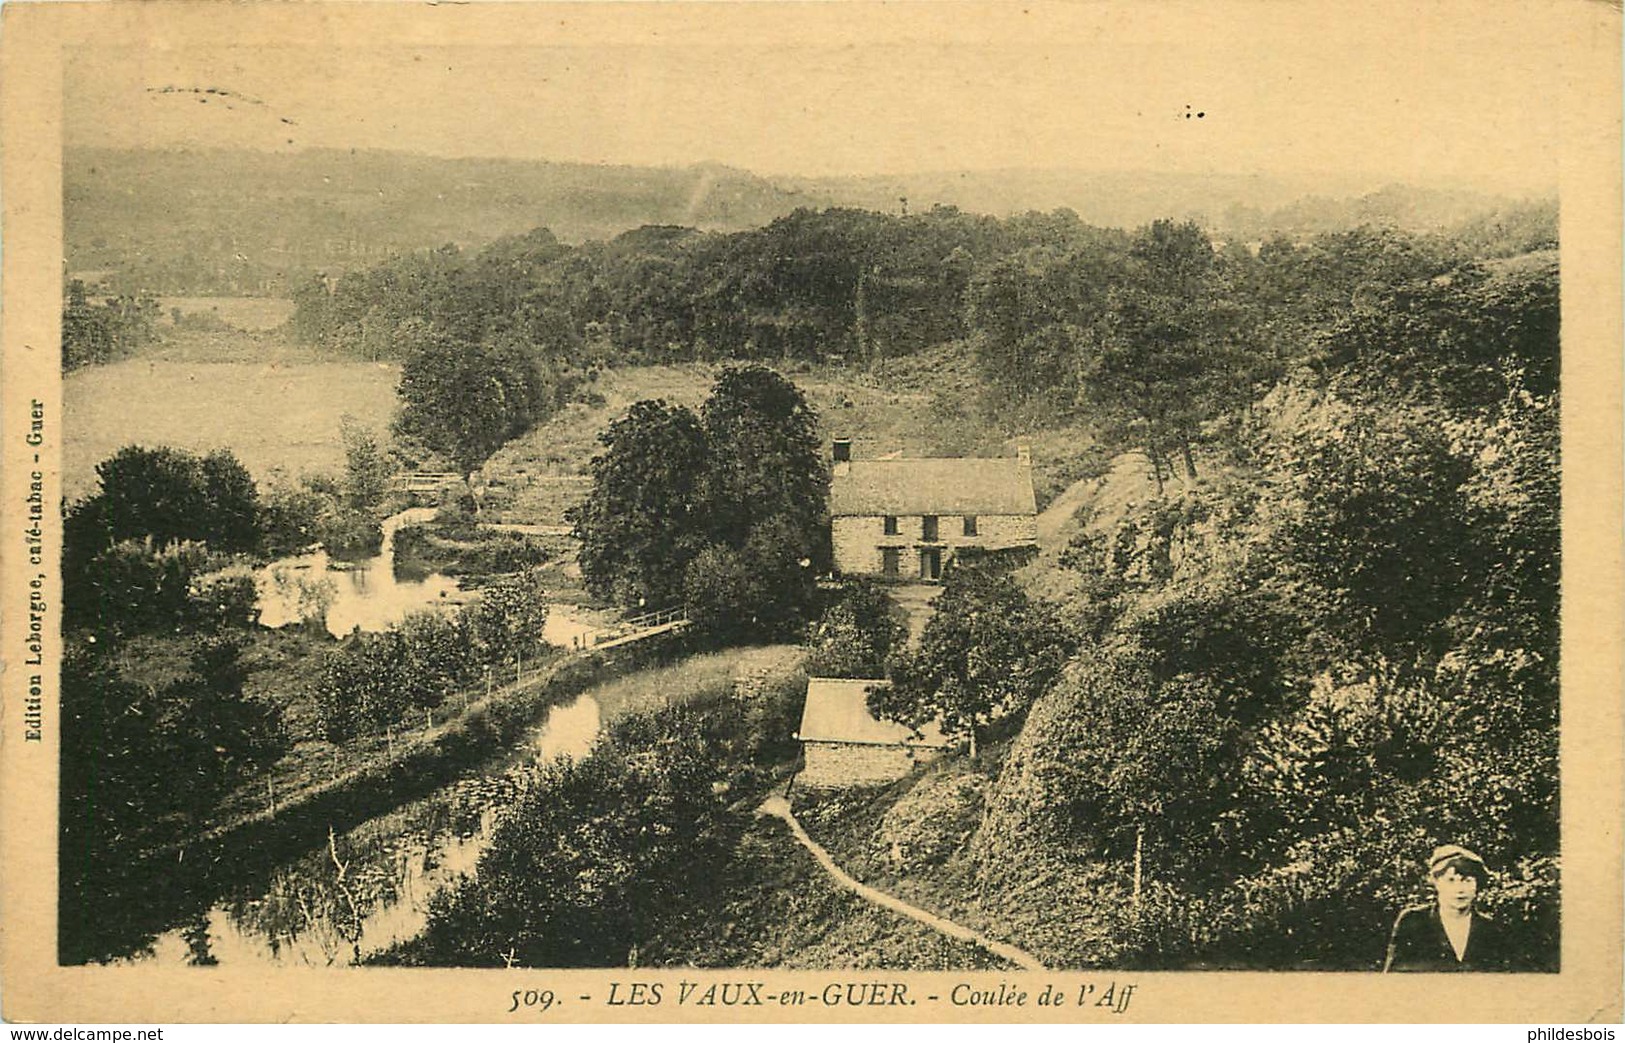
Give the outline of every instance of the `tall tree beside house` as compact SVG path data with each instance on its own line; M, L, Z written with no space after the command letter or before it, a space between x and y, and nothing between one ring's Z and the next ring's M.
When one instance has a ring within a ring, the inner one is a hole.
M826 570L831 559L828 531L828 483L818 441L816 416L795 384L764 366L723 368L701 412L709 454L702 485L702 532L716 554L690 568L684 584L690 609L716 619L715 634L732 638L782 637L799 632L807 623L816 599L815 575ZM715 581L736 566L748 577L742 600L728 606L711 595L730 588Z
M638 402L598 437L604 450L591 460L593 485L587 499L569 514L581 543L578 559L585 583L594 594L628 606L665 606L681 598L684 570L704 544L698 491L708 463L709 448L699 420L690 409L655 400Z
M817 429L817 417L793 382L762 366L724 368L701 412L711 456L704 483L703 496L711 541L741 548L755 531L772 518L787 523L782 535L796 542L797 556L811 559L811 566L821 571L829 565L827 533L828 486Z
M606 449L592 460L593 489L570 516L582 545L579 559L587 588L626 607L663 607L685 602L716 634L738 637L788 633L805 624L816 598L815 576L828 565L827 484L816 438L816 417L795 385L769 370L755 366L724 369L699 418L687 409L655 401L640 402L599 437Z
M937 599L917 650L897 657L893 665L893 684L870 694L870 709L878 716L916 727L931 719L939 720L945 733L968 734L974 756L981 728L1022 713L1056 681L1069 650L1066 636L1049 605L1029 597L1007 572L992 566L951 564L946 571L943 592Z
M805 538L786 515L775 515L753 528L743 546L737 548L721 543L710 543L689 565L684 574L684 602L695 625L722 641L794 639L803 632L817 599L816 579L809 559L801 551Z

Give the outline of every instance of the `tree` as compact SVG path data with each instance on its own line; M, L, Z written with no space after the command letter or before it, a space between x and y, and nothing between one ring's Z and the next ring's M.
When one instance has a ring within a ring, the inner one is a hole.
M716 637L733 640L774 639L796 635L804 629L809 611L816 599L816 582L809 558L799 556L800 536L787 518L777 515L758 525L739 550L721 543L707 545L688 566L684 579L684 602L695 625Z
M634 714L616 721L585 758L566 758L544 767L519 796L515 814L503 816L473 875L434 899L425 931L412 956L428 964L450 965L559 967L624 965L657 926L677 910L696 906L734 842L724 796L748 769L737 763L748 737L719 728L718 713L679 704L653 714Z
M66 372L84 365L106 363L127 355L156 338L155 322L158 311L158 301L145 293L110 297L101 305L89 303L87 289L81 280L73 280L67 288L62 315L62 370Z
M1555 261L1494 275L1470 264L1443 275L1369 289L1324 336L1322 364L1336 373L1340 392L1378 401L1405 400L1446 407L1458 413L1497 408L1513 387L1541 396L1557 390L1560 360L1558 273Z
M898 611L883 587L870 581L858 580L848 584L815 625L809 638L808 671L818 677L875 678L884 677L894 653L902 649L907 638L907 629L897 617Z
M318 539L317 530L320 517L330 504L328 498L305 483L295 485L279 482L270 486L261 498L259 526L263 535L262 551L274 558L302 552Z
M1012 397L1049 400L1057 411L1078 391L1078 364L1087 332L1099 323L1107 306L1109 288L1123 282L1127 260L1127 235L1079 227L1067 242L1049 238L984 266L969 287L969 310L978 365L984 379Z
M497 581L482 591L479 600L463 613L468 631L480 658L487 664L507 663L519 656L535 658L544 643L542 636L547 617L548 603L537 576L530 572Z
M795 384L760 366L724 369L698 420L691 411L659 401L640 402L599 437L606 450L592 460L593 490L570 516L582 545L579 560L588 589L626 606L664 606L683 598L724 633L783 634L803 625L815 599L815 577L829 563L826 480L817 442L816 418Z
M344 479L344 493L349 507L362 510L376 506L387 492L394 469L389 459L380 448L374 433L348 416L341 418L340 429L346 455L346 469Z
M1447 637L1439 628L1467 597L1475 537L1466 487L1475 469L1440 415L1422 410L1354 407L1333 400L1307 417L1297 435L1278 449L1278 463L1290 483L1282 487L1301 502L1286 532L1289 567L1325 591L1323 626L1336 629L1355 646L1396 651L1438 647Z
M471 476L494 451L544 418L551 405L551 392L529 351L514 341L503 339L474 342L457 339L439 330L419 328L405 358L398 391L403 406L396 422L397 431L450 458L461 473Z
M1122 442L1142 448L1150 458L1160 487L1162 471L1177 452L1190 478L1197 476L1191 448L1199 440L1202 424L1239 405L1251 388L1253 362L1237 343L1236 311L1223 303L1212 244L1196 225L1159 221L1138 232L1131 250L1126 280L1110 293L1108 311L1093 331L1079 369L1082 394Z
M827 509L828 487L817 431L817 417L795 384L763 366L724 368L701 412L710 457L702 494L710 540L740 549L770 518L782 523L778 530L796 558L807 557L815 570L826 571L831 557L828 546Z
M244 671L236 641L214 637L163 638L164 681L141 680L126 672L131 665L110 642L70 642L64 653L62 671L62 755L60 883L64 915L59 926L63 962L75 962L117 954L127 923L139 915L129 908L130 866L153 848L195 832L223 795L253 772L275 761L289 746L276 708L243 694Z
M685 568L703 546L703 522L697 494L708 464L708 445L699 421L689 409L655 400L638 402L598 437L605 449L590 462L593 484L589 495L569 516L581 545L578 558L585 583L594 594L627 605L664 606L680 598Z
M684 576L683 601L693 624L705 632L722 638L744 639L756 630L758 621L753 609L762 596L762 585L740 552L719 543L703 548L687 566Z
M1022 713L1056 680L1067 655L1066 638L1048 605L1030 599L1008 574L993 568L953 564L946 573L943 592L934 603L934 613L924 629L918 651L898 659L891 684L870 694L870 707L877 715L916 727L935 717L947 732L968 734L974 756L979 728Z
M210 552L232 553L254 550L261 540L261 511L252 478L231 453L221 450L202 457L174 448L128 446L98 465L99 491L70 508L64 521L63 568L66 619L69 626L99 624L113 628L132 626L138 629L160 620L170 620L185 604L187 586Z
M117 541L151 539L156 548L186 540L208 543L215 550L230 552L253 550L259 538L259 503L252 477L230 452L221 449L202 457L174 448L128 446L96 466L100 489L93 497L75 506L71 513L83 516L74 528L76 536L105 546ZM94 553L100 546L74 547Z

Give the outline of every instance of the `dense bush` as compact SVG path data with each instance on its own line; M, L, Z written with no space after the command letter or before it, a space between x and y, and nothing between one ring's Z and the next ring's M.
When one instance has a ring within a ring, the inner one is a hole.
M797 711L798 684L784 684L743 700L724 690L652 712L632 714L615 722L585 759L557 762L542 770L503 816L473 878L434 899L427 932L400 955L404 963L466 966L636 966L640 942L686 918L704 918L723 868L747 820L729 810L732 801L757 801L774 763L794 753L783 726Z
M484 591L480 599L452 617L432 610L416 613L378 633L353 632L324 655L313 694L323 735L333 743L385 729L410 715L439 707L450 695L475 685L487 670L521 660L536 662L548 651L542 635L547 613L546 595L533 576L527 574L501 581Z
M1476 849L1502 874L1485 896L1519 946L1514 962L1547 970L1556 966L1558 505L1555 398L1522 391L1512 373L1506 398L1489 410L1444 413L1424 387L1414 403L1347 399L1302 388L1261 404L1252 456L1264 470L1173 503L1156 502L1133 513L1114 534L1080 543L1072 567L1090 572L1096 650L1038 702L1006 763L977 843L984 866L996 875L1024 843L1123 873L1138 847L1148 882L1124 959L1151 965L1372 967L1380 963L1387 927L1400 907L1425 896L1421 860L1435 843L1460 842Z
M333 502L316 518L313 533L317 541L335 559L352 561L365 559L377 555L382 545L383 535L380 523L374 515Z
M281 483L271 484L261 495L259 509L259 527L263 535L262 549L266 555L274 558L302 553L320 540L318 522L331 500L307 481L296 485Z
M515 532L446 525L437 521L431 525L403 527L395 532L393 569L398 578L419 578L434 573L450 576L486 577L521 572L552 560L552 553L535 538Z
M229 452L222 450L202 456L173 448L128 446L97 465L98 489L92 496L71 506L66 520L64 553L69 566L85 561L117 541L150 539L157 549L182 541L206 542L212 549L228 553L255 549L260 539L258 495L250 474Z
M833 601L824 611L809 635L808 671L815 676L850 678L877 678L885 676L894 653L902 651L908 630L899 617L901 613L882 586L862 579L847 582Z

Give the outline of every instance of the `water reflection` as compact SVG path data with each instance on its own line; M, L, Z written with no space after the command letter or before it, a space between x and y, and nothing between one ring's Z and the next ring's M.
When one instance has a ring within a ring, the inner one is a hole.
M383 540L377 555L354 563L335 562L324 550L280 559L256 573L261 624L274 628L325 615L327 630L335 636L344 636L356 628L369 632L381 631L418 609L455 606L466 600L455 579L434 572L414 580L396 577L393 566L396 533L403 527L427 522L437 514L435 508L410 508L382 521Z
M489 843L501 809L510 807L540 766L561 757L580 757L589 752L601 726L601 707L589 694L556 707L517 747L522 754L508 771L461 780L400 813L401 823L392 834L367 824L346 834L330 836L326 845L277 870L262 894L235 896L158 937L145 959L164 964L215 965L330 966L352 964L417 936L425 928L433 895L476 873L478 859Z
M591 636L602 631L614 614L594 611L570 604L554 604L549 606L542 633L543 640L553 645L568 649L589 647Z

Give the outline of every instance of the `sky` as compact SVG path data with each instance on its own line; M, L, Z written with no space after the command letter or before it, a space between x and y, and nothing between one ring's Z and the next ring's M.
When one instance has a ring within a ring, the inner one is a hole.
M1030 6L919 4L511 5L385 11L353 4L342 19L286 18L234 36L205 25L146 18L75 47L64 77L65 141L72 146L392 149L433 154L666 166L715 161L769 175L848 175L1047 168L1300 175L1327 172L1528 192L1549 192L1558 178L1562 34L1524 15L1540 7L1442 6L1357 7L1244 3Z

